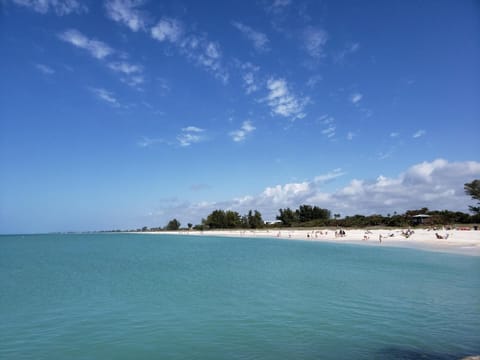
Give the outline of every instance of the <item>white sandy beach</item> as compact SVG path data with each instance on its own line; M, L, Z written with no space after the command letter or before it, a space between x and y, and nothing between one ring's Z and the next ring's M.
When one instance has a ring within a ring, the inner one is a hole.
M413 229L413 233L408 238L403 234L407 229L375 229L371 230L359 229L344 229L346 235L340 236L336 235L336 229L289 229L233 230L187 231L155 232L146 232L150 234L178 234L194 236L242 237L255 238L273 238L293 240L314 241L318 241L338 243L346 243L370 246L386 246L405 247L433 251L453 253L476 256L480 256L480 230L475 231L472 227L468 231L467 228L454 229L450 230L442 229L437 230L417 229ZM444 239L438 239L436 234L440 235Z

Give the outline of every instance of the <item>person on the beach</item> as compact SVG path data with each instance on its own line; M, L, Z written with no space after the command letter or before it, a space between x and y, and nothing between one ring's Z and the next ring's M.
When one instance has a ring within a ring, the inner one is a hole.
M379 234L379 242L382 243L382 236L383 235Z

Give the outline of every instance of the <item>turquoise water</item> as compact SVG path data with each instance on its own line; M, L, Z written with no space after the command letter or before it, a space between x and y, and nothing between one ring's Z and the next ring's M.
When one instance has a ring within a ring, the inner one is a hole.
M0 236L0 359L418 359L454 359L470 354L480 354L480 258L385 247L368 247L270 239L224 238L127 234L90 234L84 235Z

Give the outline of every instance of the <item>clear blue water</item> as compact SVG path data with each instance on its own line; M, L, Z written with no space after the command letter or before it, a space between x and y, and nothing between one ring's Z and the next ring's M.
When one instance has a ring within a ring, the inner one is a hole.
M0 359L418 359L454 359L470 354L480 354L480 258L385 247L369 247L271 239L247 239L131 234L89 234L83 235L0 236Z

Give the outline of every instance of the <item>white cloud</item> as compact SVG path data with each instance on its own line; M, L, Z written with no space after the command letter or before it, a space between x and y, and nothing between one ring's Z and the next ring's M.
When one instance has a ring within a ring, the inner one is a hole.
M137 144L140 148L141 147L147 148L145 147L150 147L158 143L162 143L166 142L162 139L158 138L156 138L142 137L140 141L139 140Z
M140 65L136 65L123 61L119 62L113 62L108 64L108 67L114 71L124 75L120 79L120 80L130 86L138 90L141 90L140 85L144 83L143 69Z
M244 85L245 84L246 93L249 94L258 90L258 87L255 81L255 77L254 73L250 72L243 74Z
M309 27L304 31L303 38L304 45L306 50L311 57L318 59L324 57L324 47L328 39L328 35L327 32L319 28Z
M38 13L45 14L51 11L55 12L59 16L67 15L73 13L81 14L88 11L88 9L85 5L80 2L76 0L12 0L17 5L26 7Z
M194 126L187 126L189 127L181 128L182 132L190 132L199 133L204 132L204 129L199 128Z
M270 78L267 82L267 88L269 92L267 96L266 100L272 111L272 114L279 115L293 119L300 119L305 117L304 107L308 102L310 98L302 98L292 94L288 87L286 80L281 78Z
M212 74L226 84L229 78L229 75L222 63L222 53L219 44L210 40L204 35L187 34L185 27L181 21L171 18L162 18L151 30L151 37L161 42L169 42L177 47L181 54L194 63Z
M324 125L324 129L320 132L328 138L332 138L336 135L336 131L335 120L333 117L326 114L327 115L322 115L319 119L320 123Z
M52 75L56 72L52 68L46 65L42 64L35 64L35 67L44 74L47 75Z
M321 183L326 183L331 181L346 174L341 168L337 168L325 174L319 175L314 178L314 182L318 184Z
M145 14L141 11L136 8L144 4L144 0L108 0L105 4L106 9L108 17L117 22L123 23L124 25L128 26L131 30L135 32L139 30L146 30L146 25L147 19Z
M278 13L283 11L291 2L291 0L275 0L271 1L271 4L267 5L266 10L274 13Z
M397 132L391 132L389 136L393 138L395 138L399 136L400 134Z
M229 209L244 213L250 209L256 209L260 211L264 218L274 218L278 213L278 209L288 207L295 208L302 204L310 204L329 209L334 213L340 213L344 216L359 214L367 215L374 214L386 214L396 212L402 213L408 210L426 207L432 210L444 210L468 212L468 206L472 204L471 198L464 193L463 184L480 177L480 162L471 161L463 162L449 162L442 159L438 159L431 162L425 162L414 165L396 177L388 177L379 175L374 179L352 179L347 185L332 191L326 191L324 187L325 182L332 181L345 174L342 170L336 169L328 173L317 176L314 180L267 187L264 191L254 196L248 195L238 198L215 203L182 204L184 214L189 217L188 221L195 222L206 216L208 212L218 208ZM173 209L166 209L164 213L169 214Z
M334 62L339 63L343 63L348 55L352 54L358 51L360 47L359 43L352 43L347 45L344 49L337 53L334 57Z
M244 83L244 87L247 95L257 91L260 89L259 80L258 82L257 75L260 68L259 67L254 65L249 62L246 63L242 64L241 63L240 67L242 71L242 78Z
M424 130L419 130L415 132L412 136L414 138L419 138L425 135L426 133L426 131Z
M307 84L306 85L311 88L315 88L316 86L323 78L321 75L313 75L307 80Z
M347 134L347 140L353 140L353 138L357 135L353 132L349 131Z
M122 77L120 80L124 83L128 85L137 90L141 91L143 89L139 86L142 85L145 81L144 76L142 75L134 75L132 76Z
M142 68L141 66L132 64L123 61L121 62L113 62L108 64L108 67L113 70L117 72L119 72L128 75L136 73L140 73L142 72Z
M184 147L188 147L192 144L197 143L203 140L204 140L204 138L202 134L205 130L194 126L189 126L181 129L181 133L177 136L177 140L180 146Z
M59 34L60 39L82 49L86 50L94 57L98 59L102 59L112 54L114 50L104 43L100 41L87 38L87 37L77 30L71 29Z
M358 102L362 100L363 96L363 95L359 93L355 93L350 95L350 100L353 104L357 104Z
M240 129L231 132L230 135L235 142L240 142L244 141L247 135L252 132L256 129L252 124L252 122L247 120L248 121L244 121Z
M269 40L267 36L263 33L257 31L246 25L239 22L232 22L232 25L236 28L253 43L255 50L263 52L269 50Z
M120 104L112 92L102 88L91 88L91 90L97 97L103 101L104 101L115 107L121 106L120 105Z
M334 137L336 133L336 127L334 125L330 124L329 126L322 130L322 134L330 138Z
M164 17L151 29L151 36L155 39L161 42L166 41L170 42L175 43L179 41L183 35L184 31L184 27L182 23L178 20Z

